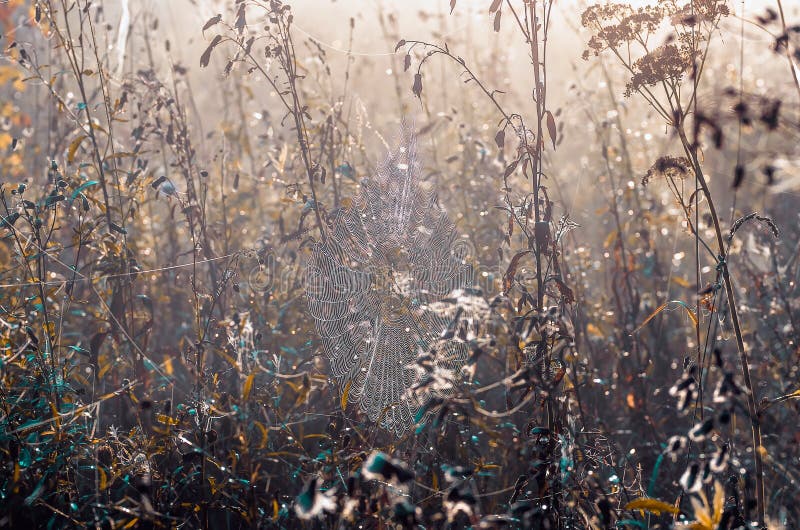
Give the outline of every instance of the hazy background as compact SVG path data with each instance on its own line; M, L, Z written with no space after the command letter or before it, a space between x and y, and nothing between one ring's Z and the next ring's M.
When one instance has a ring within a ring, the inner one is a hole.
M341 1L308 0L290 3L295 14L294 28L300 56L306 57L311 70L314 66L312 42L319 44L333 73L333 86L319 87L334 93L343 89L346 60L351 59L351 81L348 86L350 103L360 108L379 134L392 136L392 129L383 123L398 123L403 115L422 123L427 116L440 117L457 109L463 119L482 118L489 139L496 123L488 119L500 117L489 111L468 115L470 108L459 104L464 101L475 108L487 106L477 88L459 81L460 70L440 57L429 62L424 69L425 95L423 104L410 93L416 60L409 72L402 72L402 52L393 53L398 39L419 40L448 45L453 52L463 57L489 88L507 92L498 99L524 116L526 108L532 110L528 51L512 22L511 14L504 11L499 34L493 31L493 16L488 11L489 1L459 0L451 15L448 0ZM585 61L580 57L590 34L580 25L580 14L589 3L582 1L560 1L555 6L548 50L548 107L563 110L564 142L551 158L552 167L572 166L569 174L561 175L565 194L574 201L574 192L586 184L580 162L590 144L591 126L583 116L589 100L585 95L597 93L614 94L626 115L625 120L641 154L642 172L649 166L651 153L661 152L670 140L661 124L651 125L651 111L637 98L622 98L625 76L616 64L608 61L608 70L617 83L609 93L597 60ZM163 51L163 40L170 40L172 59L188 68L200 107L212 109L220 99L224 63L221 52L206 70L198 69L198 59L211 37L199 31L209 17L230 11L230 3L212 0L131 1L129 5L133 22L146 11L157 15L161 22L152 44ZM771 89L766 81L772 75L788 75L785 58L768 51L775 39L747 22L744 26L744 88L759 94ZM729 17L723 21L725 38L717 34L707 80L714 90L738 84L740 41L732 37L741 31L739 17ZM731 11L750 20L775 3L768 0L729 1ZM770 192L793 193L799 188L798 172L787 164L782 183ZM269 94L255 84L249 105L269 109ZM800 2L786 2L784 6L788 23L800 16ZM128 54L142 53L141 33L135 32L128 45ZM592 111L601 116L611 109L610 99L606 109L597 107L601 98L591 98ZM106 1L106 10L120 9L117 0ZM376 138L364 140L378 150L383 143ZM580 201L575 206L585 214L592 209ZM458 119L441 123L441 127L458 127ZM436 127L424 141L435 142ZM796 107L794 94L784 104ZM350 45L350 18L355 22ZM111 28L110 40L115 40L116 28ZM645 5L649 2L635 1L628 4ZM310 82L305 90L314 90Z

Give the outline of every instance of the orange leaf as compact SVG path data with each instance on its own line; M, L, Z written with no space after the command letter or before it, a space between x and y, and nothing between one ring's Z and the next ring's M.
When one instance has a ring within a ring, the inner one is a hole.
M348 381L345 386L341 397L341 404L342 410L346 409L349 397L350 388L351 388L352 381Z
M663 512L672 514L676 514L680 512L679 508L671 504L656 499L641 497L643 498L636 499L628 503L624 507L625 510L631 510L636 509L654 513L655 515L659 515Z
M555 120L553 114L548 110L546 113L546 120L548 132L550 137L553 144L553 149L556 149L557 131Z
M252 390L253 385L256 373L257 372L252 372L247 378L244 383L242 395L243 395L243 401L247 401Z
M698 319L694 312L683 302L679 300L674 300L669 302L666 302L661 305L646 318L642 324L635 329L633 333L638 332L656 316L667 308L669 304L677 304L683 307L696 327L698 324Z

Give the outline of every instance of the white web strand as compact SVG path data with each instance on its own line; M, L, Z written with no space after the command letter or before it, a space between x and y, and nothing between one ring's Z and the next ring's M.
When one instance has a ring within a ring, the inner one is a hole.
M316 245L307 266L307 291L308 305L330 365L331 374L343 388L349 383L350 402L357 401L370 419L399 434L413 425L416 412L433 394L408 392L421 377L414 365L420 352L426 352L434 344L440 352L436 360L444 369L457 371L468 358L467 344L454 341L443 344L440 337L449 320L428 307L452 291L470 286L471 271L453 245L455 238L454 227L432 195L420 189L418 178L420 168L413 135L404 128L398 149L379 167L375 176L363 180L360 193L352 206L333 213L326 240Z

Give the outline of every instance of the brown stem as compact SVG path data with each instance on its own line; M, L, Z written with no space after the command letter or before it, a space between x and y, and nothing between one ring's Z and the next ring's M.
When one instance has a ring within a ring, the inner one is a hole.
M536 223L541 222L539 201L540 183L542 172L542 149L543 141L542 137L543 131L542 123L545 111L544 86L540 69L539 49L539 33L537 24L535 2L531 2L529 6L530 14L530 24L529 33L532 37L529 40L534 73L534 90L537 116L536 123L537 129L535 146L536 160L534 160L534 174L532 179L533 189L533 203ZM541 257L542 251L542 242L537 241L535 252L537 292L537 310L543 311L544 294Z
M788 42L785 47L785 52L793 78L796 90L800 97L800 83L791 53L790 52ZM787 35L787 30L783 6L781 0L777 0L781 23L782 27L783 35Z
M107 229L110 233L112 224L110 198L109 196L106 175L103 167L103 157L95 134L90 111L89 100L86 93L82 70L80 67L75 51L67 7L66 3L63 0L61 3L64 14L64 22L69 42L67 42L63 35L55 25L55 16L53 15L54 26L63 46L64 46L73 69L81 97L83 108L87 121L86 131L91 141L97 165L97 169L103 194ZM54 13L52 6L49 6L49 12Z
M731 320L735 335L744 382L747 390L747 403L751 424L755 470L758 523L763 526L765 519L765 497L763 475L763 468L760 418L756 405L755 395L750 373L748 354L745 347L735 299L733 284L728 268L726 247L713 199L698 158L696 148L689 142L683 127L683 121L675 125L685 152L690 158L701 189L707 201L717 242L719 252L718 259L718 266L721 270L731 315Z

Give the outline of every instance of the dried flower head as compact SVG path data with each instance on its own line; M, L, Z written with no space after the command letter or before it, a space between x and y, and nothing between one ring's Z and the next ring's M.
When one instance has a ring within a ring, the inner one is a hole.
M643 177L641 182L643 186L647 186L651 179L656 178L661 178L684 179L695 176L690 162L686 157L678 156L663 156L658 158Z
M617 3L591 6L582 13L581 21L583 26L593 31L583 55L584 60L610 49L623 61L633 74L626 88L626 96L660 83L672 84L680 80L684 74L692 71L700 51L699 43L707 41L709 35L717 26L721 18L731 13L724 0L713 0L695 1L681 5L671 0L661 0L653 5L634 8L628 4ZM669 31L662 45L652 49L650 44L667 26Z
M685 73L690 71L693 64L694 56L686 46L679 46L672 43L668 43L657 48L651 52L636 60L633 64L633 74L626 86L625 94L627 98L644 87L653 86L665 81L678 81Z
M581 20L583 26L596 32L591 38L588 44L588 48L583 54L583 58L587 59L591 54L596 55L607 49L615 49L625 43L636 40L651 33L657 31L665 15L663 8L659 6L645 6L634 9L631 5L624 3L611 3L613 4L592 5L582 13Z

